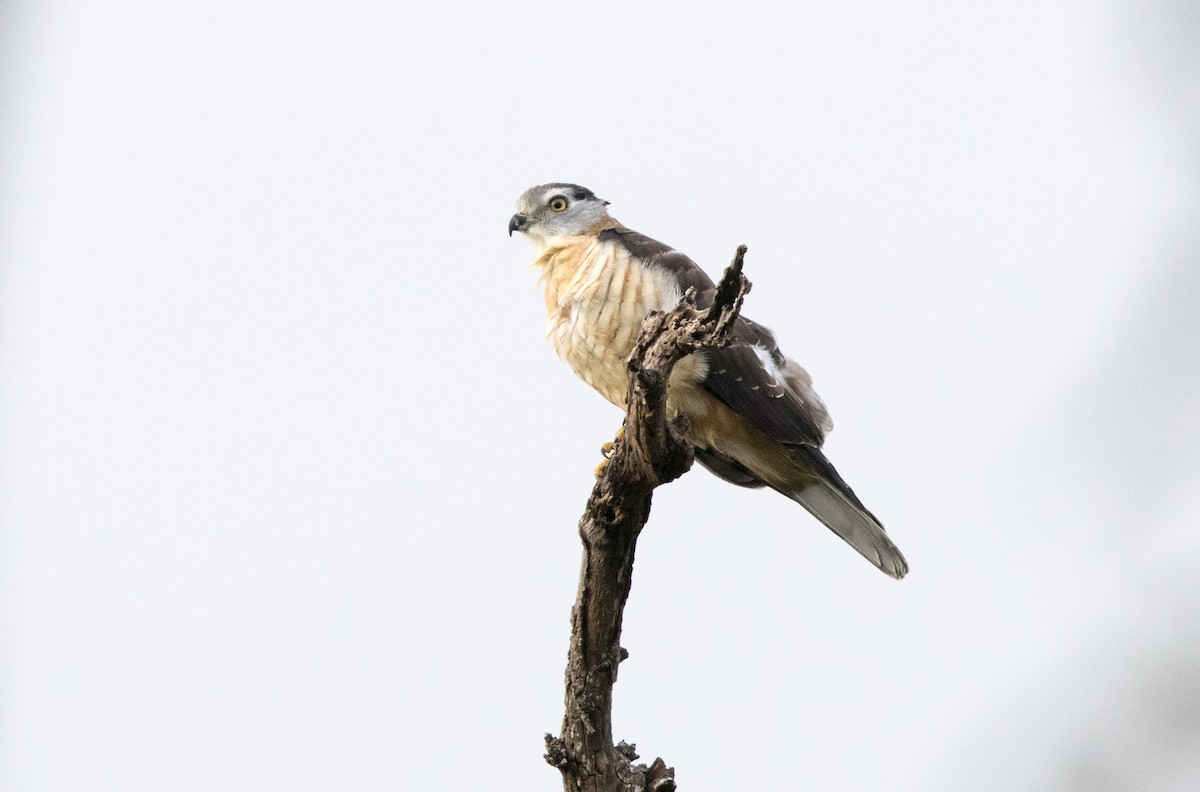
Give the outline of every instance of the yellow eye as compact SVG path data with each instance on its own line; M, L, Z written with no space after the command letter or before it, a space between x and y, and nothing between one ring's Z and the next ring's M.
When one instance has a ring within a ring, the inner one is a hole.
M564 196L556 196L551 198L548 205L551 210L555 212L562 212L566 210L568 206L568 202Z

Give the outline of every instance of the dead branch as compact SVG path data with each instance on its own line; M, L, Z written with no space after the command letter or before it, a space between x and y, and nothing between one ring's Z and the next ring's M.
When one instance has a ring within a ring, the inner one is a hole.
M673 311L646 316L629 363L628 412L607 464L599 476L578 526L584 550L577 599L572 611L572 628L566 673L565 711L561 738L546 734L546 761L561 770L566 792L670 792L675 789L674 770L657 758L649 766L633 763L638 757L633 744L612 744L612 691L619 663L629 655L619 644L624 607L630 591L636 541L649 516L653 489L679 477L693 465L693 448L683 439L684 418L667 416L667 384L676 362L699 349L724 345L750 284L741 273L746 247L741 245L706 308L697 307L697 295L690 290Z

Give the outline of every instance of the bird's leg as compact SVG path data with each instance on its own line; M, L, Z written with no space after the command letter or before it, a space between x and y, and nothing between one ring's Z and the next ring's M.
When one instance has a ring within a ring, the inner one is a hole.
M594 471L594 475L597 479L602 475L603 471L607 465L617 443L623 439L624 433L624 425L622 424L618 429L614 440L603 443L601 447L603 458Z

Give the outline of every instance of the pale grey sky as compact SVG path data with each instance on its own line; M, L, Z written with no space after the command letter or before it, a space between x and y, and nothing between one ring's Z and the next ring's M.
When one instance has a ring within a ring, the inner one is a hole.
M688 792L757 786L830 790L1192 790L1200 779L1200 179L1200 16L1181 4L1022 2L980 8L942 3L528 5L513 3L86 3L8 2L0 15L0 775L4 790L560 789L559 775L542 761L542 733L559 729L567 632L580 552L575 528L600 451L621 417L558 362L545 341L529 246L504 234L517 195L536 182L575 181L596 190L624 223L687 252L714 275L747 243L748 315L773 328L786 351L810 370L836 421L826 451L909 557L911 576L891 582L785 498L728 486L699 469L660 491L639 551L616 697L616 736L673 765Z

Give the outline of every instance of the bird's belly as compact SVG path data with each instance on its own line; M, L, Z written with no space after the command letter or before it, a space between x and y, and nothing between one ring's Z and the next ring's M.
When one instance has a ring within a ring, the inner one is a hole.
M680 299L679 288L666 274L633 261L623 250L610 248L591 251L594 255L581 257L571 274L549 279L547 286L547 334L557 353L575 373L613 404L625 409L628 378L627 361L635 345L642 321L650 311L672 309ZM672 379L695 376L696 362L685 360L680 363Z
M600 318L598 307L588 303L574 304L560 312L559 316L551 318L549 332L556 352L576 374L611 402L625 408L628 377L627 361L636 341L636 335L642 320L649 310L635 304L622 304L619 316Z
M578 376L590 385L610 402L623 409L627 407L627 391L630 372L627 365L647 310L615 329L602 325L565 318L551 330L556 350ZM703 358L693 353L677 362L671 374L668 401L670 411L687 413L701 404L692 394L696 384L702 380L708 368Z

